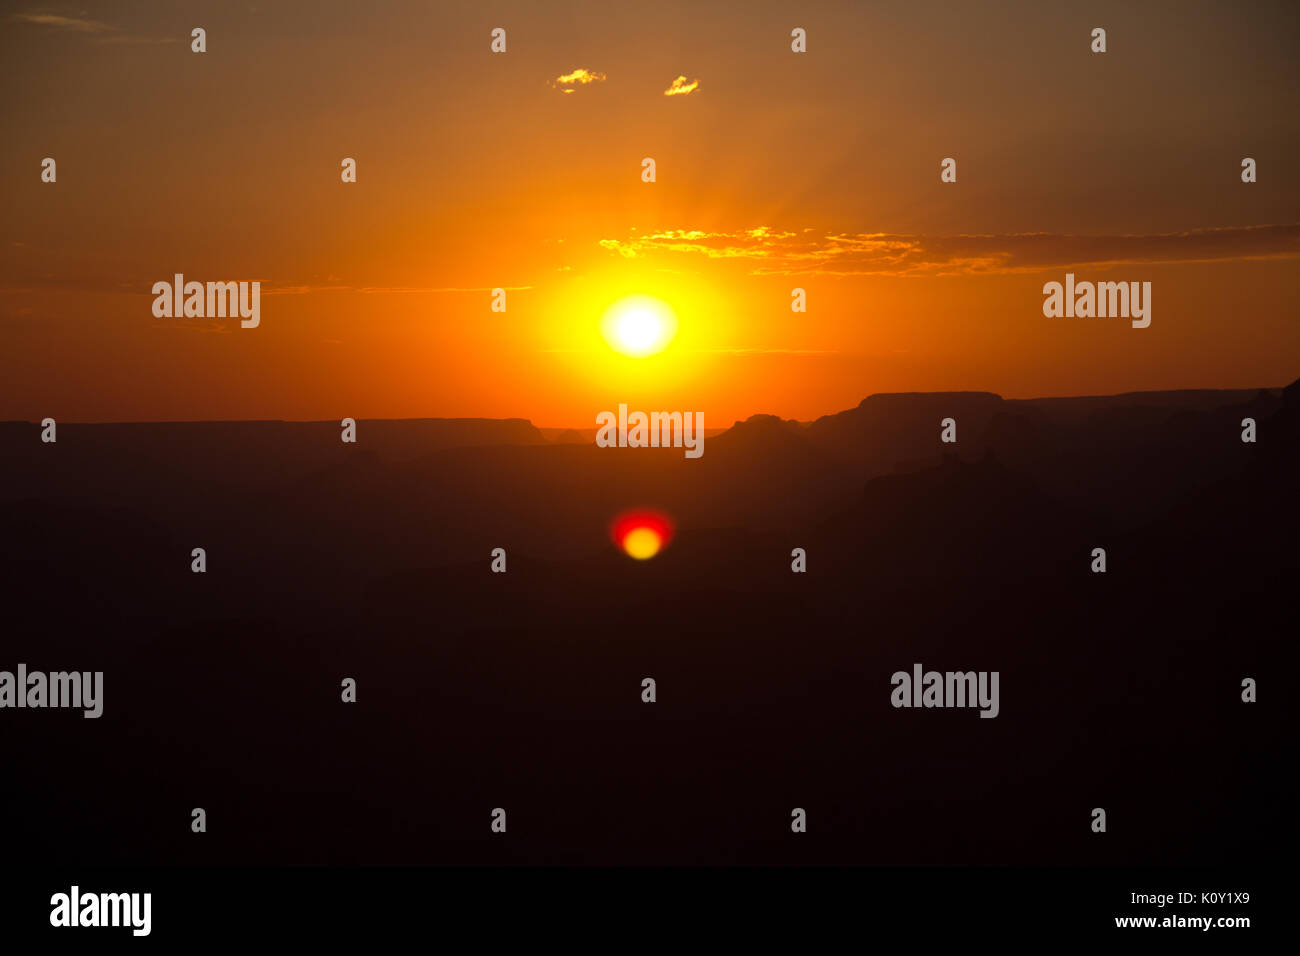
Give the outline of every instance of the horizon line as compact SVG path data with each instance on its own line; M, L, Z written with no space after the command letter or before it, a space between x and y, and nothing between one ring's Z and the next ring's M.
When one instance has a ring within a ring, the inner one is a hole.
M1253 386L1233 388L1193 387L1158 389L1141 389L1099 394L1049 395L1009 398L999 393L982 389L948 389L928 391L869 392L856 406L829 411L812 419L785 418L772 412L751 412L747 418L737 419L730 425L712 428L708 431L725 431L744 421L757 416L769 416L785 421L808 423L858 407L869 398L895 396L990 395L1004 402L1028 402L1115 398L1126 396L1187 393L1192 392L1280 392L1299 382L1300 378L1278 386ZM249 424L337 424L337 419L245 418L225 418L203 419L185 418L181 419L121 420L61 420L60 425ZM539 430L557 431L561 430L582 431L599 427L594 422L590 425L540 425L523 416L496 417L465 415L441 416L431 415L384 418L354 418L358 422L410 422L431 421L454 422L521 422ZM16 419L0 419L0 425L24 424L39 428L40 420Z

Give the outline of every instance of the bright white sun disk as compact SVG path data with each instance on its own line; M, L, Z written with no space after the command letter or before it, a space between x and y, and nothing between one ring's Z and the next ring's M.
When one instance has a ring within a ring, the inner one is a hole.
M677 329L677 318L667 303L649 296L635 295L618 300L606 310L601 322L602 335L615 350L632 357L642 357L660 352L672 341Z

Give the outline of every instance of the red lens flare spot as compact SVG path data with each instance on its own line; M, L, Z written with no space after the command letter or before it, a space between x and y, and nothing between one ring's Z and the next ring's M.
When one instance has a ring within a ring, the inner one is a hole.
M610 527L611 538L624 553L637 560L646 560L655 556L666 547L673 537L674 529L671 519L663 513L648 509L637 509L622 513L614 519Z

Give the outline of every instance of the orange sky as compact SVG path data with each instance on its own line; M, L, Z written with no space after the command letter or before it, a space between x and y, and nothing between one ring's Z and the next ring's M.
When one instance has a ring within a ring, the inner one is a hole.
M462 4L324 2L232 4L15 5L0 21L0 90L6 102L0 156L0 419L119 420L461 416L525 417L540 425L591 426L598 411L617 408L702 410L711 428L760 411L809 420L881 391L983 389L1014 398L1163 388L1280 386L1300 377L1300 186L1296 185L1300 30L1294 4L1001 4L990 10L954 3ZM261 327L245 330L235 320L155 319L150 288L178 271L197 281L262 280ZM1071 271L1081 279L1151 281L1151 328L1112 319L1044 318L1041 287ZM681 331L667 353L639 361L613 355L596 330L604 307L631 292L658 296L677 309ZM567 86L555 80L580 68L605 79ZM1259 182L1240 183L1241 157L1258 160ZM1108 29L1108 53L1089 52L1092 27ZM190 53L191 27L207 29L208 53ZM340 183L341 158L357 158L358 183ZM793 26L808 30L808 53L789 52ZM687 95L663 96L678 75L700 85ZM505 314L490 311L490 288L509 288ZM807 289L808 314L790 312L790 289ZM958 182L940 183L939 161L957 158ZM58 183L39 181L44 156L58 160ZM507 53L488 51L494 26L507 29ZM657 160L657 183L640 181L644 156Z

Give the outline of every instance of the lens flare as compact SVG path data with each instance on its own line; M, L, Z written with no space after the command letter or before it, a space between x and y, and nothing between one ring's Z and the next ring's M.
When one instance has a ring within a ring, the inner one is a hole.
M610 531L612 540L624 553L637 560L648 560L664 549L672 539L674 531L672 521L664 513L647 509L637 509L622 513L611 522Z

